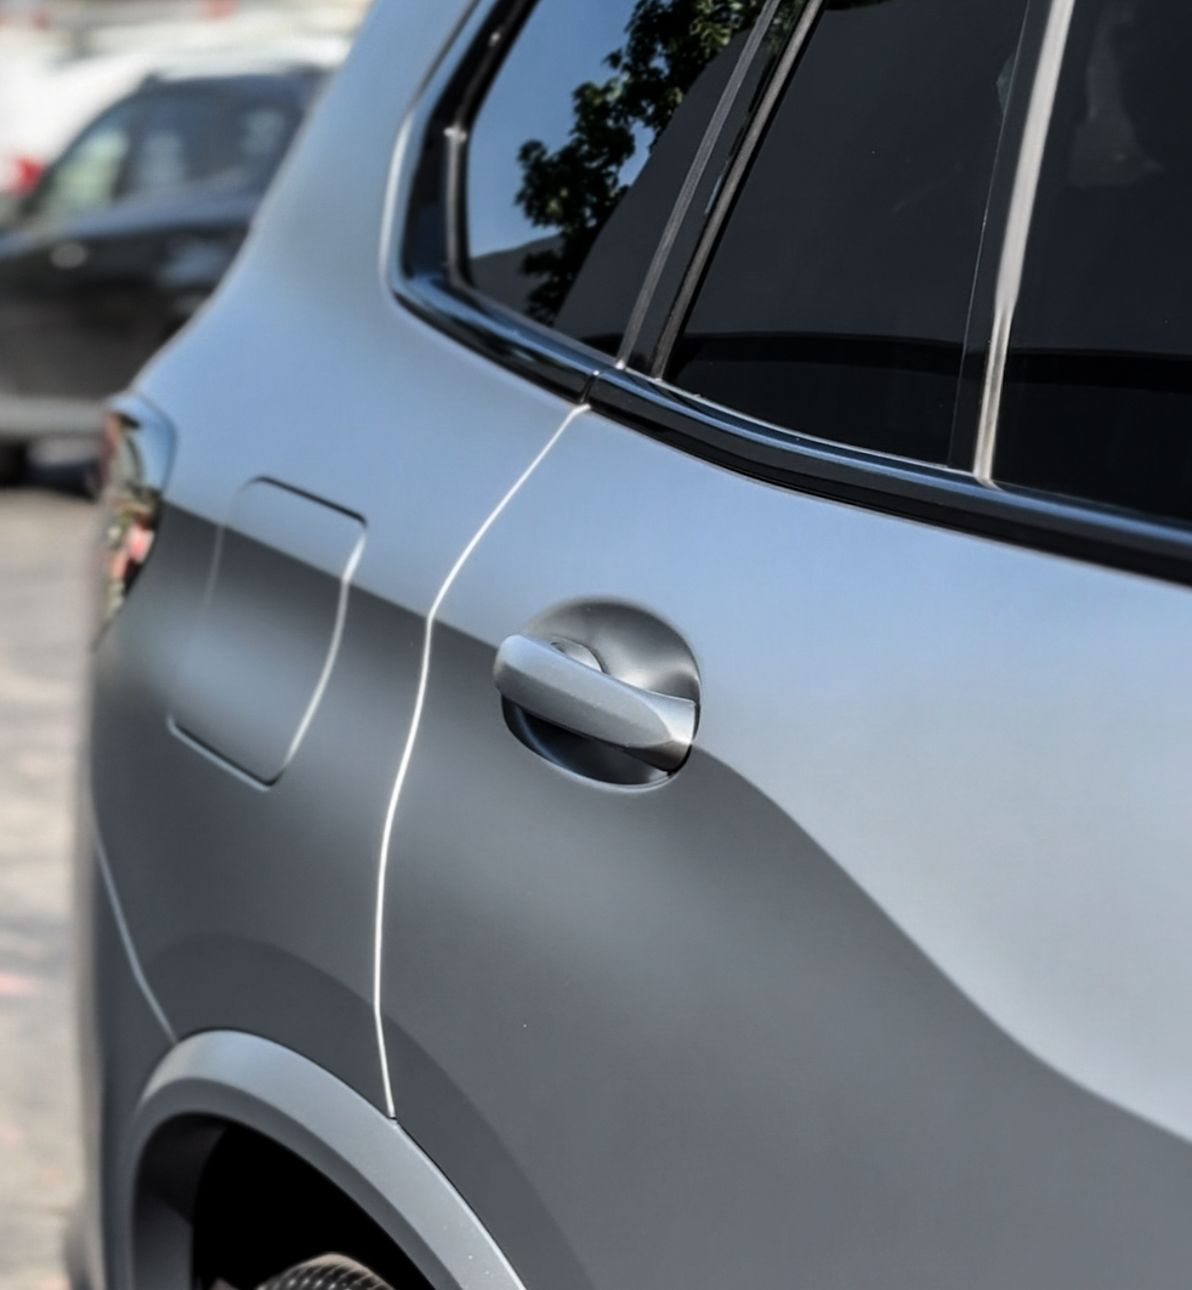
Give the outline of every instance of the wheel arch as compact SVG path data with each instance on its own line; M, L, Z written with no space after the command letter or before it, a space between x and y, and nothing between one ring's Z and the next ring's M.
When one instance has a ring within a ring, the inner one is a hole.
M401 1127L329 1072L289 1049L247 1033L212 1031L184 1039L163 1058L147 1084L126 1139L119 1172L116 1212L126 1216L122 1248L115 1252L121 1284L162 1289L189 1287L194 1203L206 1163L225 1129L244 1128L282 1148L319 1173L386 1236L435 1290L525 1290L521 1282L481 1222L443 1174Z

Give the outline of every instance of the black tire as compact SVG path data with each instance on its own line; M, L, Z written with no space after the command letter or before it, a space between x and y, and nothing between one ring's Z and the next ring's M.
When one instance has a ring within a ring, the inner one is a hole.
M0 487L15 487L24 481L27 469L29 452L27 443L16 441L0 441Z
M324 1255L296 1265L262 1283L257 1290L392 1290L389 1284L358 1263L338 1255Z

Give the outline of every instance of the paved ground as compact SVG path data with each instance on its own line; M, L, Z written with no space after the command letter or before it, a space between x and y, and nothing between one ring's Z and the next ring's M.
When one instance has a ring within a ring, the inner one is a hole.
M74 774L84 650L90 615L90 537L95 521L94 506L67 490L78 474L60 467L42 470L31 488L0 491L0 1290L56 1290L64 1285L59 1254L62 1219L77 1189L76 1094L72 1027L68 857L71 846Z

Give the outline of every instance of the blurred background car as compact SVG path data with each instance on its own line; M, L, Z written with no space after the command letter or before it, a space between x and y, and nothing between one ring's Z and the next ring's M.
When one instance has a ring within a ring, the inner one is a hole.
M346 30L360 6L298 4L241 6L230 0L162 4L157 0L101 0L52 8L11 0L0 4L0 485L21 481L32 442L97 435L102 401L127 380L211 293L236 254L256 209L320 85L346 52Z
M332 63L338 61L362 10L362 0L0 0L0 193L27 191L37 174L93 115L133 88L166 59L203 56L212 61L239 53L284 55Z
M218 283L239 248L254 213L326 70L310 63L262 65L218 73L151 75L136 91L100 113L63 151L26 195L13 203L0 235L0 478L10 482L21 475L28 441L35 436L87 434L98 426L101 400L130 379L146 359L186 321Z

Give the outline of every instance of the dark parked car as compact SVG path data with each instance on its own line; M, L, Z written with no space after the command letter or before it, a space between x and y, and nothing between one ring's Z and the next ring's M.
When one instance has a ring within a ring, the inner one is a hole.
M69 145L0 228L0 482L20 477L28 442L41 434L88 434L98 429L102 399L121 387L213 290L231 261L324 73L318 66L289 64L209 74L156 75L93 120Z

